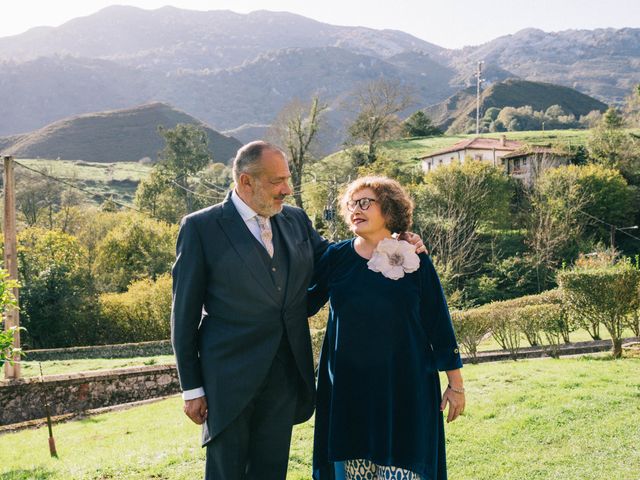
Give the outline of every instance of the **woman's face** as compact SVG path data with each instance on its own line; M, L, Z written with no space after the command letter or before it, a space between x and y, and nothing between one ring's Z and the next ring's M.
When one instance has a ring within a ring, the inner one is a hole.
M381 209L375 192L369 188L365 188L354 192L347 206L350 213L349 218L351 231L356 235L360 236L364 236L378 233L386 229L385 220L381 212Z

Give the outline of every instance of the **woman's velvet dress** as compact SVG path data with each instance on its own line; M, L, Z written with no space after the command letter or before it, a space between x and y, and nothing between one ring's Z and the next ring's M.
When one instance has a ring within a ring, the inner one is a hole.
M368 268L367 261L356 252L351 239L330 246L317 265L313 284L309 291L310 313L314 313L329 299L330 312L319 365L313 460L313 475L315 480L334 480L335 476L334 463L350 459L366 459L380 465L391 465L404 468L419 474L426 480L442 480L447 479L443 415L440 409L441 389L438 371L452 370L462 367L459 351L442 288L430 258L425 254L420 254L420 269L397 280L392 280Z

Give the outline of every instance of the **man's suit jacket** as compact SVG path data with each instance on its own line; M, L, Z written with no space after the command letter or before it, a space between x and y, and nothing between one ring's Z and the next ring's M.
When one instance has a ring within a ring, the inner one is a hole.
M288 253L289 272L284 303L278 302L274 284L256 246L256 242L228 195L224 202L188 215L182 221L178 237L176 261L173 267L173 303L171 320L172 338L182 390L204 387L208 405L208 419L203 428L203 445L207 443L224 429L248 404L266 377L279 346L285 329L301 377L295 421L299 423L307 420L313 412L315 393L313 362L307 316L307 290L313 271L314 263L326 250L328 243L314 230L308 217L302 209L285 205L282 212L270 218L277 224Z

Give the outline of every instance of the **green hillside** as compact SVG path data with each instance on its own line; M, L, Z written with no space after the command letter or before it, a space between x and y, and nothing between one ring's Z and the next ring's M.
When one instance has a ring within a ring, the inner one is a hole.
M80 160L91 162L118 162L125 161L134 162L147 157L155 161L159 151L163 148L164 140L158 132L158 126L173 128L179 123L198 124L208 133L209 147L213 154L215 161L227 163L234 156L241 143L235 138L222 135L193 117L168 105L161 103L152 103L133 108L87 114L60 120L31 133L0 140L0 153L21 158L34 158Z
M515 79L509 79L505 81L493 84L482 92L480 109L481 113L492 107L496 108L530 106L536 111L544 110L553 105L560 105L567 114L572 114L577 118L594 110L605 111L607 105L591 97L571 88L548 83L534 82ZM456 133L464 131L469 119L475 119L476 111L476 90L474 86L456 94L439 104L425 108L425 111L435 124L451 133Z

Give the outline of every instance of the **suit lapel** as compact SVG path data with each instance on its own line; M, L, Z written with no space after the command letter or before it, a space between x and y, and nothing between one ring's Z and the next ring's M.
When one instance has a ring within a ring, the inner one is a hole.
M294 229L290 219L284 210L282 212L272 217L272 221L276 222L280 232L280 236L287 250L289 263L288 272L287 287L284 305L288 303L291 294L297 290L294 287L299 280L300 270L296 268L298 251L297 253L295 238L296 238Z
M275 287L265 266L255 246L255 242L243 219L237 211L230 198L230 193L223 203L223 215L218 220L220 226L240 258L244 263L246 268L254 277L259 284L268 292L271 297L275 299Z

